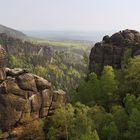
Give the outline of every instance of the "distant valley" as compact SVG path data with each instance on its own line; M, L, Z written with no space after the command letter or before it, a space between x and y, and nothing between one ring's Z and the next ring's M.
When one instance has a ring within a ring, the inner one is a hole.
M113 30L111 31L46 31L48 30L40 31L35 30L33 31L23 30L22 32L28 35L29 36L37 38L39 38L52 40L61 41L68 40L79 41L77 40L82 41L90 41L95 42L100 41L105 34L111 35L114 31Z

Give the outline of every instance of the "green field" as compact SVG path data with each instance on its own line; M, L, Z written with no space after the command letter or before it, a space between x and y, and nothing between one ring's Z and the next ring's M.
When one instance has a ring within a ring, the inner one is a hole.
M64 47L68 48L79 49L85 50L90 47L92 46L92 42L80 41L71 40L57 41L44 39L32 38L31 37L29 41L35 44L47 45L57 47L63 47L66 48Z

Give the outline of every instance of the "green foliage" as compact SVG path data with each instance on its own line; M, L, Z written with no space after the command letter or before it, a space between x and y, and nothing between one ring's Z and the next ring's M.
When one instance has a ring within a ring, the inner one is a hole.
M140 133L140 87L140 57L138 56L130 59L130 52L127 52L127 56L125 60L125 64L122 70L115 71L109 66L104 67L104 69L100 77L99 77L94 73L89 74L88 80L86 81L81 82L80 86L79 87L75 92L73 98L72 98L74 102L79 101L89 106L90 108L90 117L93 122L94 120L94 127L96 130L101 140L133 140L131 139L139 140L140 138L139 131Z
M9 58L9 64L13 67L21 67L23 64L22 60L18 60L14 55L11 55Z
M109 122L111 123L107 126L104 126L103 128L103 132L107 139L108 140L118 140L119 134L119 132L115 123L116 122Z
M85 74L87 70L87 65L86 61L84 64L82 61L84 58L78 58L73 55L73 54L65 52L57 52L57 51L53 53L53 54L50 62L45 59L47 59L46 56L38 55L25 54L19 55L9 55L8 58L8 63L9 67L16 68L14 67L24 68L31 72L36 74L40 76L45 78L51 82L55 89L62 89L66 91L69 93L77 87L82 79L85 77ZM81 60L81 61L80 63L79 60Z
M86 106L79 103L78 103L74 106L73 106L69 104L67 106L58 108L52 118L50 122L51 122L49 129L48 127L48 132L47 136L53 140L54 139L62 139L79 140L84 140L82 139L89 140L99 140L98 134L97 133L94 127L94 123L91 119L89 115L90 108Z
M78 89L78 91L73 98L74 101L75 99L75 98L82 103L87 104L95 104L95 103L93 99L95 99L95 100L98 99L98 91L100 90L99 81L97 78L96 74L95 73L91 73L93 74L90 74L89 79L91 79L87 82L82 82Z
M112 106L112 111L111 112L113 116L113 119L118 129L120 134L119 135L119 139L124 139L123 134L124 136L125 131L128 127L128 118L129 118L128 114L125 109L126 108L124 108L120 105L116 105Z
M135 108L138 108L136 109L140 110L140 97L137 97L133 95L128 94L125 98L124 101L126 110L129 114L133 112L131 111Z
M105 135L105 132L104 134L103 129L104 127L109 125L111 121L112 123L113 119L113 115L111 113L107 113L103 107L101 106L96 106L98 105L91 107L90 110L90 115L92 120L94 120L95 127L100 137L100 139L106 139L107 135Z
M34 72L38 75L42 77L45 77L47 73L47 69L42 66L39 66L39 65L35 67Z
M38 140L45 140L45 136L41 125L41 122L36 120L35 121L29 122L24 126L22 128L22 132L19 138L21 140L35 140L33 139Z
M74 49L72 50L77 49L83 49L83 50L87 49L90 45L91 44L87 42L73 41L65 40L67 41L53 41L55 40L51 41L53 40L41 39L35 39L31 38L30 41L31 42L35 43L36 44L40 44L52 46L56 47L65 48L66 49L67 48Z
M72 104L67 104L66 106L62 106L57 109L52 117L45 119L43 129L45 131L46 139L53 140L100 140L140 140L140 73L140 56L135 57L130 59L133 50L129 49L125 52L122 64L122 70L115 70L115 72L111 66L105 66L102 73L99 78L95 73L90 73L86 79L87 80L82 80L86 77L88 59L86 54L84 54L82 59L77 58L73 54L66 52L54 52L50 62L46 61L46 57L39 55L32 55L28 54L24 55L9 55L9 66L14 67L19 67L28 69L29 71L48 79L54 86L54 88L59 88L63 89L67 92L69 97ZM38 123L36 124L29 125L23 129L23 133L22 137L26 139L37 139L39 135L44 137L42 131L42 127ZM16 113L7 108L12 115L7 114L7 121L0 113L1 121L0 126L2 129L3 123L6 123L8 128L11 118L16 117L12 114Z
M124 52L122 64L121 63L122 67L123 68L124 68L128 65L130 58L131 60L132 53L132 49L130 48L128 49Z
M88 133L86 134L82 134L80 139L78 140L99 140L99 137L96 130L93 132L91 133L93 134Z
M91 73L89 76L89 80L86 82L81 83L81 84L78 89L78 92L75 96L75 98L85 104L94 104L98 103L102 105L107 108L109 108L109 105L113 103L113 102L117 100L118 96L115 92L118 88L118 84L115 78L115 75L113 70L112 67L108 66L107 65L104 69L103 73L100 79L98 79L96 74L95 73Z
M0 136L2 134L2 130L0 128Z
M133 108L132 112L129 117L128 124L128 129L126 133L125 134L126 138L129 140L131 139L138 140L140 139L140 132L139 134L140 130L140 111L138 109L134 108Z
M136 94L136 95L140 93L140 57L138 56L136 57L135 57L128 62L128 64L124 70L124 83L126 88L126 92Z
M115 74L111 66L107 66L105 67L104 68L103 73L100 80L101 95L100 99L101 98L102 101L103 99L103 105L106 105L104 106L109 107L109 104L112 103L118 99L116 98L118 98L116 93L114 92L117 91L118 88L118 84L115 78Z

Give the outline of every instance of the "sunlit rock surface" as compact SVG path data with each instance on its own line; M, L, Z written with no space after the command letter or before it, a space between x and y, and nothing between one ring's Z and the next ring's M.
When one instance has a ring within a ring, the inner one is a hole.
M30 117L34 119L41 118L43 118L52 115L56 107L60 104L65 104L66 102L66 97L65 92L61 90L55 91L52 89L51 85L47 80L40 77L31 73L29 73L25 70L21 69L13 69L5 68L5 78L1 81L0 86L0 128L5 131L6 131L18 124L24 122L24 119L26 115L32 116Z

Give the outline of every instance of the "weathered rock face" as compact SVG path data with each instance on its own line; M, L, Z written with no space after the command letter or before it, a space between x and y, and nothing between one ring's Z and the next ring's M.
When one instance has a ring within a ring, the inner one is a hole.
M57 106L59 105L57 104L65 104L66 102L66 97L65 92L61 90L55 91L52 90L51 85L48 81L36 75L29 73L25 70L21 69L13 69L5 68L5 72L6 76L0 84L0 128L3 130L7 130L13 127L18 124L23 123L27 116L31 116L33 119L46 117L52 114Z
M124 56L125 51L129 49L131 49L131 56L139 55L140 53L140 33L134 30L129 30L127 29L114 34L110 37L108 36L104 36L102 42L96 43L94 47L92 49L90 54L90 58L89 68L90 72L94 72L100 75L105 65L109 65L113 67L114 68L119 69L122 67L122 63Z

